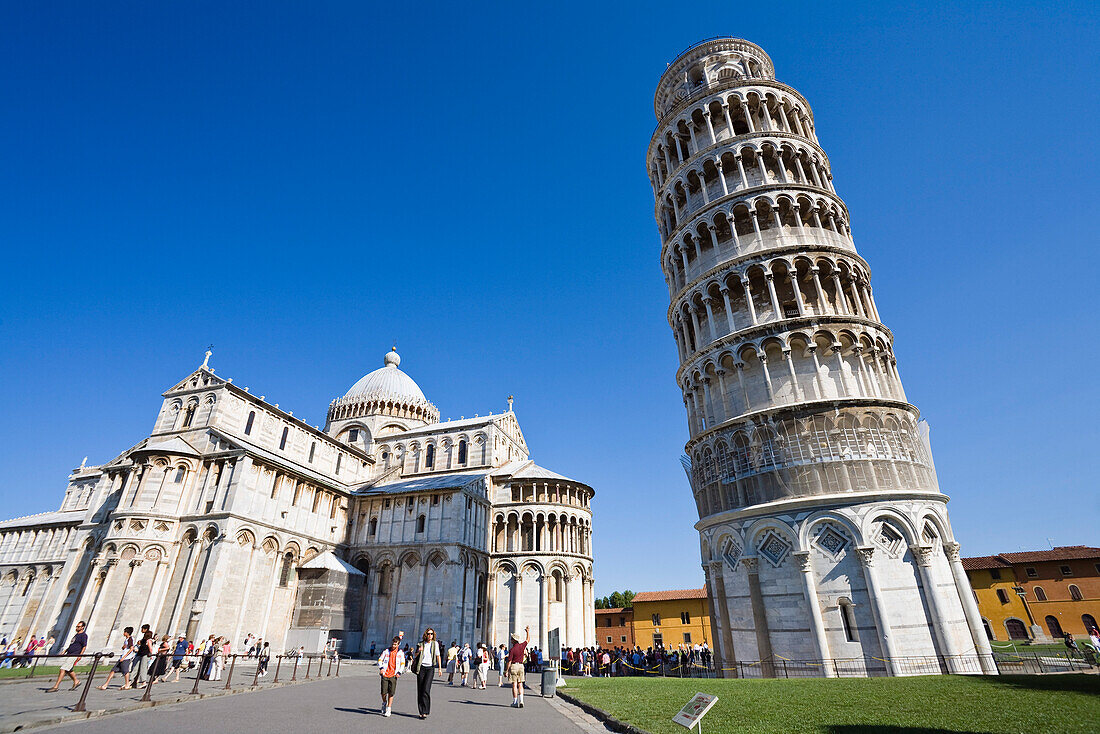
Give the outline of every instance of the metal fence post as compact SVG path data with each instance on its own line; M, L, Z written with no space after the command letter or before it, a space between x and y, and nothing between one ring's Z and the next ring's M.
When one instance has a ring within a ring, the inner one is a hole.
M260 671L260 660L258 656L257 661L256 668L253 681L251 685L253 687L257 687L258 679Z
M274 678L273 683L277 683L279 678L279 672L281 664L281 661L283 657L282 655L277 655L276 658L277 662L277 666L276 671Z
M306 656L307 663L307 667L305 677L306 681L311 679L310 673L312 658L308 656Z
M94 654L92 667L87 676L85 685L83 689L79 700L72 710L75 712L82 712L86 711L86 699L94 677L95 672L102 654L98 652ZM75 663L73 667L75 670Z
M336 661L336 672L335 677L339 677L340 658L338 657Z
M162 656L156 655L152 655L152 666L149 672L149 679L145 691L141 700L143 702L151 702L151 692L155 678L156 677L153 673L157 668L158 659Z
M294 660L294 664L292 676L291 680L292 682L296 681L296 674L299 657L295 656Z
M199 664L197 668L194 686L191 692L192 695L197 695L201 678L204 671L207 667L210 661L211 653L208 652L206 655L200 656L199 660Z
M227 676L226 684L224 688L225 690L229 690L231 687L231 682L236 660L238 656L235 654L230 655L231 661L229 672Z

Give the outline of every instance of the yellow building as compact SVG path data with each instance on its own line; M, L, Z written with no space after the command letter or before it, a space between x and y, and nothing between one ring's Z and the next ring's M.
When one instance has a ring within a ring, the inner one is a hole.
M1100 548L1085 546L1063 546L1047 550L1003 553L998 555L962 559L990 639L999 641L1012 640L1059 641L1065 633L1084 639L1100 617Z
M660 645L668 649L678 647L682 644L692 645L705 643L712 648L709 599L706 588L697 589L644 592L637 593L633 598L634 643L644 649Z

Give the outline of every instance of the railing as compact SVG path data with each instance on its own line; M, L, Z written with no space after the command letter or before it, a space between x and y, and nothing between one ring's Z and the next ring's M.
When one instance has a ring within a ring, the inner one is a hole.
M991 656L968 655L950 656L911 656L886 659L874 657L838 659L790 659L778 656L771 660L739 661L723 664L681 661L634 664L626 660L615 661L607 666L595 665L591 675L697 678L783 678L872 677L952 674L984 675L991 662L1000 674L1044 674L1091 670L1098 665L1097 656L1086 653L1067 653L1031 654L1013 654L995 653ZM573 675L583 674L575 667L563 662L563 672Z
M168 654L130 658L132 662L145 666L144 675L148 677L141 700L146 703L152 701L152 691L159 677L164 682L180 660L185 672L194 671L194 683L190 691L191 695L198 695L203 681L220 684L223 670L225 674L224 690L231 690L238 659L256 660L249 688L260 687L260 677L270 671L271 660L276 664L272 684L279 684L281 672L285 682L338 677L341 659L338 655L310 654L287 654L273 656L264 661L257 657L240 654L216 657L212 654L176 656ZM72 710L78 712L86 711L86 699L97 674L102 671L101 662L115 657L115 653L96 653L82 655L50 654L17 655L12 657L12 665L28 668L26 676L14 676L15 681L41 675L57 675L61 672L56 665L47 665L51 659L59 663L65 660L74 660L74 672L85 676L80 698ZM220 687L207 685L207 689ZM286 678L287 669L291 678Z

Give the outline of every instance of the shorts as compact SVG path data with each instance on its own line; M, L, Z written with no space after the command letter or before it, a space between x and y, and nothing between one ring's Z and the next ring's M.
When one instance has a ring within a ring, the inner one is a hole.
M127 659L125 660L120 660L113 666L113 671L126 676L131 671L132 659Z
M459 673L465 675L470 672L470 664L467 660L463 662L459 663L458 670Z
M172 668L177 669L182 669L186 666L186 662L185 658L181 658L177 660L173 660L172 664Z
M456 660L449 660L447 663L446 669L448 673L453 674L456 670Z
M64 660L60 665L60 670L66 672L71 672L75 666L77 661L77 657L69 657Z
M381 680L381 696L387 698L396 694L397 686L397 677L395 676L391 678L383 676L380 676Z
M525 682L525 669L523 663L512 663L509 667L509 671L508 678L510 683L521 683Z

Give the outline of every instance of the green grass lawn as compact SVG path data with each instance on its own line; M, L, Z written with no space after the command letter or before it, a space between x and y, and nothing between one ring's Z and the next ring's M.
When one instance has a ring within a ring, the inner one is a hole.
M703 720L704 734L786 732L833 734L885 734L954 732L972 734L1044 733L1100 733L1100 677L1088 673L1041 676L935 676L896 678L866 678L779 680L700 680L649 678L569 679L564 691L652 734L684 734L685 730L670 720L696 692L715 694L720 698Z

